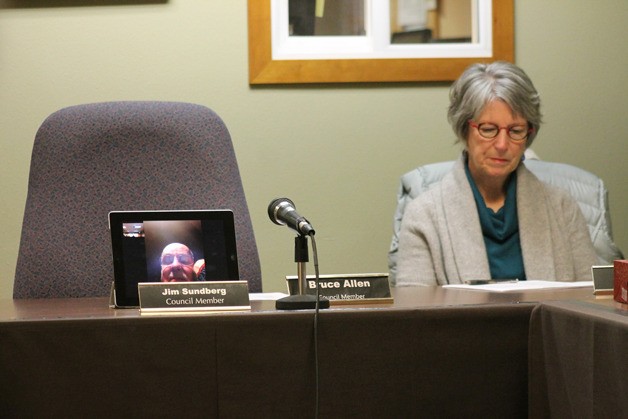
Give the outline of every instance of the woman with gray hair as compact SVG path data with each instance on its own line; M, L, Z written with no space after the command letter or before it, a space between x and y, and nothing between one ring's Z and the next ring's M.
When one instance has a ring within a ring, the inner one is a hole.
M523 69L502 61L489 64L473 64L451 86L448 119L464 151L452 170L440 182L408 204L404 214L399 237L396 286L427 285L441 285L474 280L502 279L575 281L590 279L590 266L598 262L585 221L576 202L565 192L541 182L522 163L525 151L536 137L541 125L540 98L535 88Z

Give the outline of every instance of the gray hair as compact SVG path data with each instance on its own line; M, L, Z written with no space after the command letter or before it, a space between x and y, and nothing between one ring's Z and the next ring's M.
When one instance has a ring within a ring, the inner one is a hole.
M534 131L530 133L527 140L526 147L530 146L538 133L542 120L540 109L540 97L533 84L524 71L514 64L500 61L487 64L474 64L468 67L460 77L452 85L450 89L450 104L448 112L448 119L459 141L467 143L469 128L468 121L479 117L486 105L493 100L501 100L509 106L515 114L525 118L530 126Z

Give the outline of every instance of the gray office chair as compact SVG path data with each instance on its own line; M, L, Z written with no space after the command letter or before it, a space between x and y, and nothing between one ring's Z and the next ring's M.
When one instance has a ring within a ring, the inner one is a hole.
M230 135L221 118L208 108L192 104L168 102L111 102L74 106L57 111L47 118L37 132L33 148L27 197L14 284L14 298L88 297L108 295L113 278L113 267L110 235L108 229L108 212L112 210L159 210L228 208L234 211L240 277L248 282L250 292L260 292L262 288L260 263L249 212Z
M623 259L623 254L613 241L611 221L608 209L608 192L602 180L591 173L577 167L567 164L543 161L536 158L527 158L523 164L542 181L557 187L565 189L576 199L587 222L589 230L600 264L612 264L615 259ZM401 179L397 195L398 205L394 216L393 227L393 235L388 255L390 278L394 280L396 273L396 265L398 246L398 236L406 205L413 199L426 190L433 184L441 180L444 175L452 169L455 161L448 161L421 166L403 175ZM528 155L536 155L532 152Z

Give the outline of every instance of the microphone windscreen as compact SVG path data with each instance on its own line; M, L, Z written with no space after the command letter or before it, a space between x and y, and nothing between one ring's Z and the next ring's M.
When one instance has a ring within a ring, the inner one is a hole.
M285 223L279 220L277 216L279 210L283 207L289 206L293 208L295 207L294 203L290 199L286 198L277 198L272 201L269 205L268 210L268 215L272 222L278 225L284 225Z

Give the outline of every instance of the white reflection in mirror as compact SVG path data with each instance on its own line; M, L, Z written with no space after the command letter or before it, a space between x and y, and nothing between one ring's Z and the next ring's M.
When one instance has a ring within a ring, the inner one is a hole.
M492 57L492 0L271 0L271 39L273 60L355 59L397 58L441 58Z

